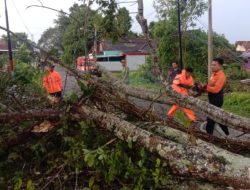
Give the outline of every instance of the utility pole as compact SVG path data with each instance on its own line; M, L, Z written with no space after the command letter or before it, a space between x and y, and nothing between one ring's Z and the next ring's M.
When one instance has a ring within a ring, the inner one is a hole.
M179 0L177 0L177 6L178 22L178 26L179 42L179 64L181 69L183 68L182 53L182 38L181 27L181 23L180 8L180 4Z
M8 47L9 58L10 72L13 73L14 71L13 57L12 53L11 40L9 29L8 13L6 0L5 1L5 9L6 25L7 31Z
M211 74L211 65L213 57L213 38L212 21L212 0L208 0L208 24L209 22L208 31L208 79L210 78Z
M96 59L97 53L97 31L95 26L94 37L94 57L93 55L94 59Z

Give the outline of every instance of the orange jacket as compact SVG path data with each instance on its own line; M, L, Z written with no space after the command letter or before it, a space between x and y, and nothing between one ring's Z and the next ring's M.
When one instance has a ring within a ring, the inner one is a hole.
M211 77L210 78L208 82L207 89L208 92L213 93L215 94L219 92L225 87L226 83L226 76L223 70L219 70L221 71L213 72Z
M54 93L62 91L62 81L61 77L59 73L55 71L51 71L53 72L49 72L49 74L43 77L43 86L48 92L49 93Z
M186 95L188 94L188 90L186 88L178 86L180 84L191 86L193 86L193 79L191 75L188 79L186 76L186 71L184 70L182 70L182 73L178 75L174 78L172 86L173 90L179 93Z

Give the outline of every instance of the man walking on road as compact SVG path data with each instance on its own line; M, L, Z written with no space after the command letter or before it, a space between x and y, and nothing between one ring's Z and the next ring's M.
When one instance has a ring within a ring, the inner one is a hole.
M222 66L224 62L223 59L219 58L214 58L211 66L212 72L213 72L211 77L210 78L206 87L208 94L209 103L217 107L221 108L223 104L224 89L226 84L226 76L223 70L223 68ZM213 134L215 123L211 118L207 118L207 121L206 130L208 134ZM229 135L228 127L221 124L218 124L226 135Z
M52 63L51 65L47 66L48 67L48 71L49 73L45 76L43 78L43 86L47 91L49 94L50 95L59 98L63 97L62 96L62 79L60 74L54 70L54 66L55 67Z
M122 70L122 80L125 84L129 84L129 67L128 67L126 62L124 59L120 61L122 65L123 69Z
M168 78L169 83L172 84L172 83L176 76L177 75L181 73L181 69L179 67L177 62L173 62L172 64L172 68L169 70L168 75L169 75Z

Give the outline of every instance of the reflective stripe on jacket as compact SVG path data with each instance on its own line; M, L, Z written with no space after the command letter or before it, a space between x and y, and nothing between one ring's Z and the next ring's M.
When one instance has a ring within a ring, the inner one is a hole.
M43 86L48 92L49 93L54 93L62 91L62 81L61 77L59 73L55 71L51 71L53 72L49 72L49 74L43 77Z

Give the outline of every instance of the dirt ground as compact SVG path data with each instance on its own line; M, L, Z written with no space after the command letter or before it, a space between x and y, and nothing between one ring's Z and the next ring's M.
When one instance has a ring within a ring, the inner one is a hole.
M73 92L77 93L80 92L80 89L75 78L67 73L65 69L63 67L57 66L56 66L55 70L59 72L61 75L63 80L63 84L64 88L63 95L67 95ZM243 134L243 132L239 131L229 128L230 138L235 138L241 140L245 140L250 141L250 134ZM168 105L158 104L160 103L155 103L151 106L153 110L164 118L169 107ZM140 107L144 108L148 108L151 104L151 102L135 98L130 98L134 103ZM198 113L196 113L197 117L198 126L202 129L202 123L206 122L206 118L205 116ZM224 133L220 129L217 124L214 131L214 135L220 137L225 137Z

